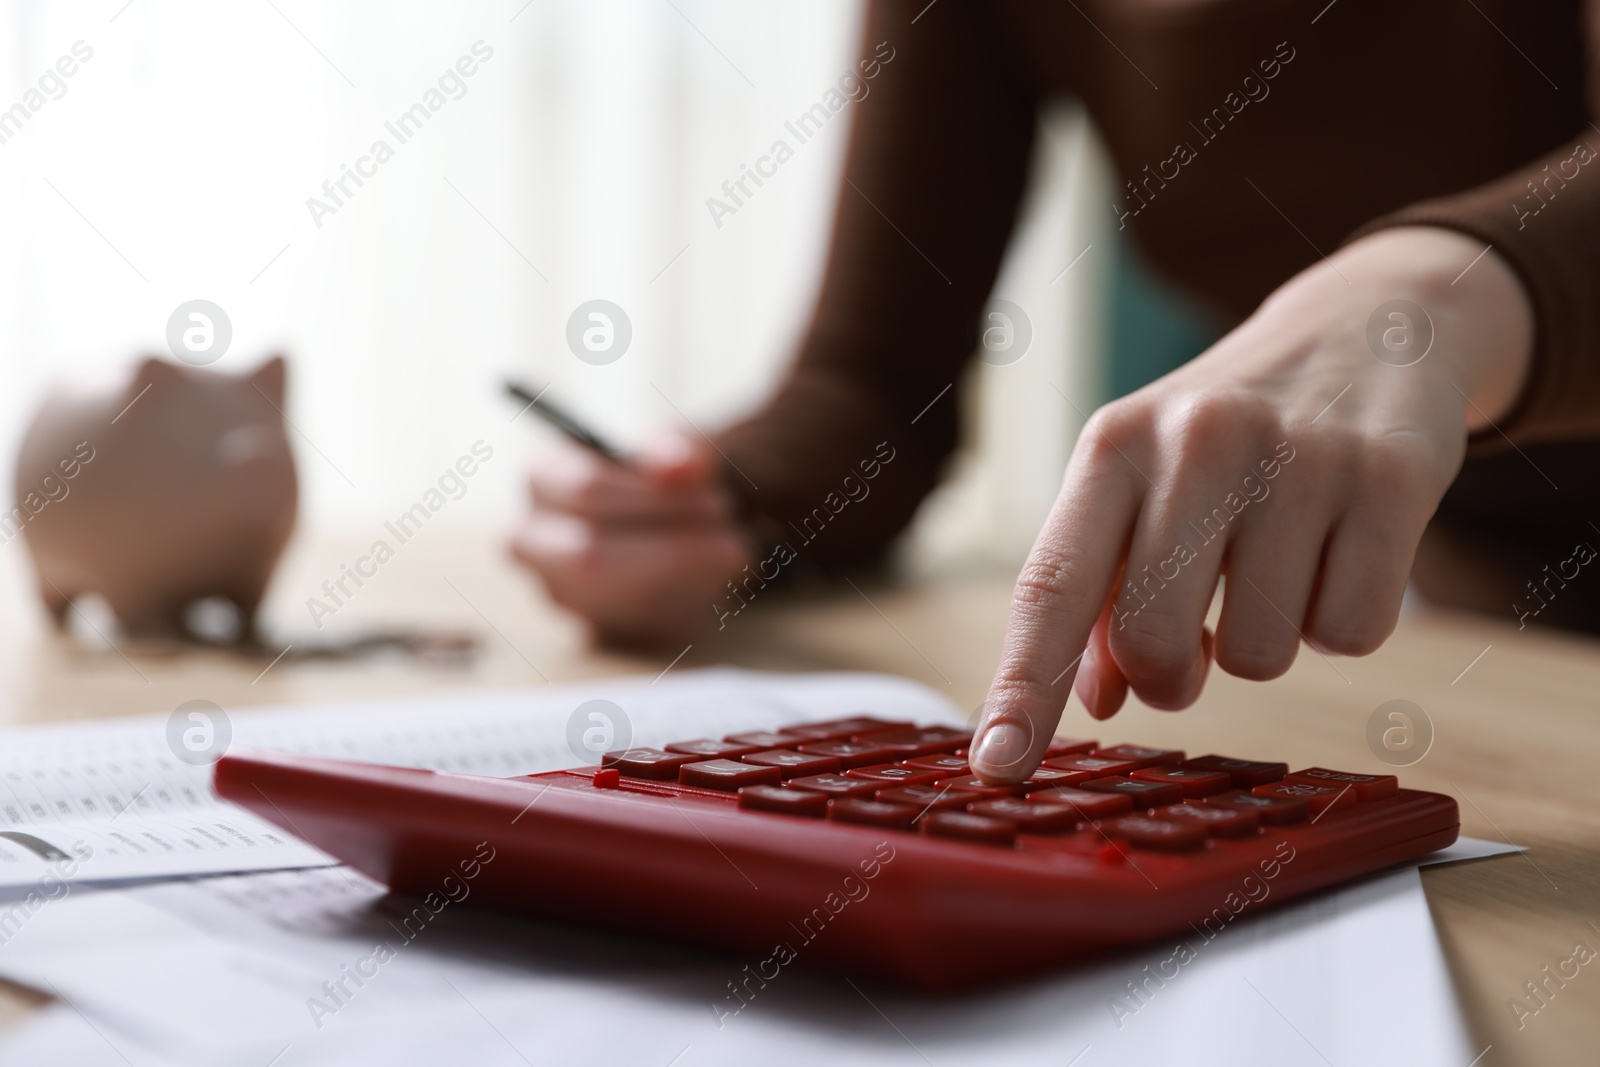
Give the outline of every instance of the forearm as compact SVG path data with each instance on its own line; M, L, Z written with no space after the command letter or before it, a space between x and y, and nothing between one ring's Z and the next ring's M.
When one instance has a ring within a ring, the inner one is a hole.
M732 479L751 512L773 533L803 529L806 517L836 514L825 535L813 538L802 550L822 563L861 557L883 547L906 525L958 441L955 380L976 346L980 308L993 284L1021 196L1034 132L1036 99L1019 80L985 8L971 4L938 5L912 25L923 3L882 0L869 6L863 55L893 53L855 110L830 250L817 308L792 370L770 403L717 441L744 476ZM842 483L882 451L895 455L870 486L870 498L831 510L849 489Z
M1532 301L1516 272L1497 253L1459 231L1436 227L1409 226L1381 229L1355 241L1306 274L1326 274L1327 292L1361 294L1349 313L1360 315L1371 304L1366 333L1375 358L1400 369L1417 368L1405 377L1390 376L1392 389L1420 388L1448 394L1461 405L1467 432L1489 431L1512 411L1525 387L1531 363L1534 331ZM1266 300L1260 314L1269 318L1309 314L1316 289L1295 281Z
M1594 148L1600 139L1587 127L1561 147L1498 180L1459 194L1419 204L1378 220L1356 234L1362 242L1396 227L1427 226L1456 231L1486 255L1448 288L1450 304L1463 287L1484 297L1460 302L1468 306L1492 304L1508 314L1494 319L1479 309L1471 313L1478 328L1498 331L1508 342L1495 348L1499 358L1485 373L1473 400L1483 415L1474 412L1479 448L1505 447L1503 433L1520 442L1600 438L1600 303L1594 299L1600 268L1600 155ZM1526 358L1520 363L1514 342L1526 324L1529 340ZM1511 278L1517 280L1521 303L1502 298ZM1482 429L1488 418L1499 428Z

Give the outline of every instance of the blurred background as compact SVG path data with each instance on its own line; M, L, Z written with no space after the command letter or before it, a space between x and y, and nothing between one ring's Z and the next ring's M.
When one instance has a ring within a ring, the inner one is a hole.
M264 612L269 627L305 628L305 600L480 439L495 457L424 534L464 528L471 543L496 554L520 506L522 473L551 435L500 395L507 373L551 387L551 396L624 445L658 424L685 418L708 432L755 406L774 385L808 319L822 266L846 140L848 107L720 227L705 204L854 65L861 8L849 0L632 0L320 5L298 0L217 3L123 0L68 6L23 0L0 7L0 107L12 107L62 55L78 54L78 70L0 142L0 197L8 207L0 256L0 406L9 472L24 422L49 382L109 372L145 352L167 355L166 321L180 303L208 299L227 312L234 337L215 369L240 373L274 350L290 356L287 413L301 478L300 524ZM1066 106L1045 116L1031 199L995 295L1023 308L1034 334L1026 355L1003 366L976 362L964 396L967 437L944 488L923 508L904 553L910 568L1010 568L1021 560L1048 508L1084 413L1194 351L1203 342L1117 243L1107 162L1081 112ZM592 298L617 303L632 321L633 341L621 360L598 367L575 358L563 341L568 315ZM388 129L466 55L477 61L473 76L446 81L443 105L402 144ZM330 211L307 207L381 138L394 152ZM21 539L0 547L4 581L32 588ZM369 594L328 626L412 607Z

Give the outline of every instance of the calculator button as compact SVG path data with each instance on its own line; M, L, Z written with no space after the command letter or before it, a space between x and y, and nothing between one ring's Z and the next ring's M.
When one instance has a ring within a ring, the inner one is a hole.
M1094 778L1121 775L1144 765L1136 761L1107 758L1095 755L1073 755L1045 760L1042 765L1046 768L1064 771L1082 773L1081 781L1088 781Z
M1017 825L1008 820L953 811L934 812L920 821L922 828L927 834L978 842L1007 845L1016 841Z
M746 746L756 751L783 748L793 743L794 737L775 732L756 731L736 734L727 736L724 740L730 743Z
M1022 784L1026 790L1039 789L1057 785L1072 785L1078 782L1090 780L1098 775L1080 771L1067 771L1041 766Z
M1248 761L1213 754L1184 761L1180 766L1224 773L1229 776L1235 788L1247 789L1281 780L1288 773L1288 765L1284 763Z
M1259 796L1297 798L1307 801L1314 819L1330 808L1337 810L1353 806L1358 802L1353 787L1347 784L1343 786L1326 786L1300 781L1286 780L1278 783L1255 787L1251 792Z
M1237 837L1254 835L1259 830L1260 818L1258 813L1249 809L1234 807L1206 806L1187 803L1157 809L1156 817L1181 821L1193 821L1204 827L1208 834L1215 837Z
M738 804L741 809L775 812L817 818L824 817L828 804L828 798L825 794L766 785L742 787L738 792Z
M837 758L803 754L796 751L777 749L744 755L741 759L742 763L780 768L785 778L837 771L841 769Z
M614 768L605 768L596 771L593 777L593 784L596 789L620 789L620 772Z
M854 778L849 778L840 772L793 778L787 783L790 788L812 791L830 796L841 797L857 795L871 795L881 787L882 783Z
M1035 772L1036 777L1047 772L1051 785L1075 785L1098 778L1107 776L1107 771L1096 769L1064 769L1052 766L1058 760L1047 760Z
M760 785L777 785L782 779L782 771L779 767L759 766L724 759L716 759L707 761L687 763L679 769L678 780L683 785L731 792L745 786Z
M778 731L791 738L791 743L802 740L817 741L836 739L846 739L857 734L912 725L908 723L878 719L867 715L785 727Z
M938 772L908 767L901 764L881 764L877 765L855 768L845 772L847 777L873 781L880 787L892 785L913 784L924 784L937 781L943 776Z
M1158 766L1131 771L1129 777L1134 780L1164 783L1178 786L1186 798L1195 798L1227 791L1232 788L1229 776L1224 773L1177 766Z
M938 752L948 753L971 743L972 731L939 726L922 728L896 728L869 732L858 735L857 740L890 748L902 759Z
M1363 802L1382 799L1398 792L1398 779L1391 775L1369 775L1335 771L1319 767L1295 772L1287 776L1286 781L1301 781L1341 788L1349 784L1358 801Z
M979 795L969 791L947 788L942 782L933 784L901 786L879 789L874 798L882 802L916 805L921 811L964 810L969 801L978 799Z
M1105 759L1133 761L1138 767L1150 767L1164 765L1175 765L1184 760L1185 753L1178 750L1166 750L1130 744L1124 744L1107 748L1094 750L1091 755Z
M903 829L909 829L920 813L920 809L912 805L880 802L857 797L846 797L832 802L827 813L832 820Z
M1058 834L1075 830L1080 819L1077 809L1065 804L1037 802L1011 797L978 801L972 804L970 809L973 814L1006 820L1014 824L1021 832L1035 834Z
M701 759L725 758L734 759L753 752L760 751L759 747L725 740L699 739L694 741L677 742L664 746L667 752L691 755Z
M1185 799L1179 786L1163 783L1141 781L1120 777L1110 777L1083 782L1078 788L1093 792L1100 792L1126 795L1133 801L1135 808L1153 808L1181 802Z
M1099 820L1129 813L1133 810L1133 798L1120 794L1091 791L1070 787L1054 787L1047 790L1028 792L1027 800L1068 805L1074 808L1082 819Z
M942 779L939 784L958 789L967 790L985 797L1019 796L1027 789L1022 783L1011 785L994 785L984 782L973 774L958 777Z
M971 773L967 759L959 756L943 754L936 754L917 757L905 761L906 766L931 771L950 776L963 776Z
M1253 811L1257 813L1261 823L1265 825L1285 825L1303 821L1310 817L1310 805L1301 797L1262 796L1251 792L1237 792L1204 798L1204 805Z
M680 768L697 760L697 756L672 753L652 748L633 748L625 750L603 754L602 767L617 769L624 776L657 780L676 780Z
M835 757L845 769L894 761L899 755L894 749L866 742L833 739L803 743L794 746L795 750L810 755Z
M1054 758L1076 754L1086 754L1098 747L1098 741L1063 738L1052 738L1045 752L1045 758Z
M1198 823L1178 820L1155 818L1143 815L1130 815L1113 820L1104 827L1108 833L1121 837L1138 847L1168 851L1189 851L1203 847L1207 839L1206 829Z

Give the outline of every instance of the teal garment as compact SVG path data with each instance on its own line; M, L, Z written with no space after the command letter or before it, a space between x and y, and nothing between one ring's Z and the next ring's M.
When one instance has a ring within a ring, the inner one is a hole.
M1108 364L1102 377L1104 399L1118 398L1177 368L1209 347L1225 332L1214 319L1149 270L1125 234L1116 234L1109 298L1106 356Z

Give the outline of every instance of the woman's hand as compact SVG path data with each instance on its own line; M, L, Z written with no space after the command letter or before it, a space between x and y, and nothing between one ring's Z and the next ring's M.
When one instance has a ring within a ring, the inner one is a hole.
M669 642L715 619L713 605L726 595L725 583L755 559L745 535L734 517L733 501L721 482L716 454L699 439L670 431L654 439L625 467L567 442L541 460L528 477L530 510L512 536L511 553L541 576L553 600L590 621L600 641L624 645L655 645Z
M1077 441L1059 497L1017 580L1001 664L990 689L971 762L975 772L995 783L1022 780L1036 768L1073 685L1094 718L1113 716L1130 690L1150 706L1177 711L1197 699L1212 659L1229 674L1265 681L1287 671L1302 639L1323 653L1362 655L1377 649L1394 628L1418 539L1462 463L1467 434L1506 413L1521 390L1533 341L1532 309L1518 279L1496 254L1454 231L1419 227L1388 230L1362 239L1285 283L1254 315L1190 364L1096 412ZM1215 636L1203 625L1220 576L1228 577ZM1410 300L1427 314L1393 319L1383 304Z

